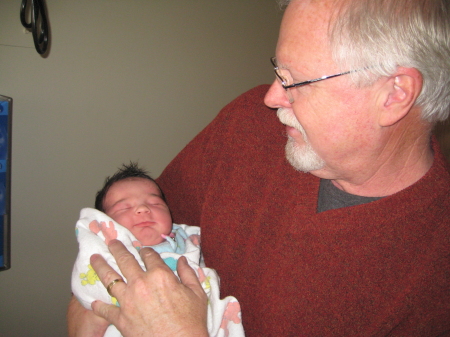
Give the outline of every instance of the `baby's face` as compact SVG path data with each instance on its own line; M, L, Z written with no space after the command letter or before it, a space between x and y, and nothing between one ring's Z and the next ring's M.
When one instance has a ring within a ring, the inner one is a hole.
M159 189L155 183L147 179L141 178L129 178L116 182L111 186L106 195L103 204L105 213L121 225L129 229L138 240L145 246L151 245L155 245L163 241L161 234L169 235L172 229L172 221L169 209L163 200Z

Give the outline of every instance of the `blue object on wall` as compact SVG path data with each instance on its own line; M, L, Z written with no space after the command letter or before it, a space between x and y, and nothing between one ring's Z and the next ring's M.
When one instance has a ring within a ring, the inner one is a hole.
M11 267L10 246L11 241L10 236L10 206L11 184L11 149L12 103L12 98L0 95L0 271L9 269Z

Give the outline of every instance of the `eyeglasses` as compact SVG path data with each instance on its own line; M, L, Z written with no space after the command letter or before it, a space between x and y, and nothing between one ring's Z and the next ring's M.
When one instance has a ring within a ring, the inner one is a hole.
M290 103L293 104L294 100L292 93L290 92L290 88L299 87L311 84L312 83L348 74L355 71L349 71L333 75L325 76L315 79L291 84L293 81L292 77L289 71L284 69L280 69L277 64L276 57L272 57L271 62L274 67L274 71L277 77L281 82L281 84L286 91Z

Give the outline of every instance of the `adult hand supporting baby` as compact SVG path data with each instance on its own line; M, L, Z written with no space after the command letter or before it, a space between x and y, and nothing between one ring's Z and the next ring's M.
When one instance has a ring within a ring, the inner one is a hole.
M76 298L73 295L69 305L67 316L68 326L68 336L73 337L103 337L107 328L110 323L101 317L97 316L92 310L88 310L84 308Z
M150 248L143 248L140 253L147 270L143 271L132 254L125 247L121 242L114 240L109 245L109 249L115 258L120 269L128 282L116 282L110 290L113 296L117 298L120 308L97 300L91 304L94 312L116 326L123 336L208 336L206 324L207 316L207 298L195 273L189 265L184 257L179 258L177 269L181 282L165 264L159 255ZM91 264L102 282L106 286L110 285L114 280L122 278L106 262L100 255L92 255Z

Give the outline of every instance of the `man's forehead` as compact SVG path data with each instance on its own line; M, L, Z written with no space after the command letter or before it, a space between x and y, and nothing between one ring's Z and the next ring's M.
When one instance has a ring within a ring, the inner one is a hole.
M292 0L286 10L286 14L293 10L296 12L295 15L304 14L302 15L308 16L313 15L312 19L320 20L325 21L329 21L330 14L340 6L339 4L342 3L342 0Z
M280 34L277 46L277 53L278 61L282 63L287 55L293 56L299 53L303 53L308 51L315 52L322 52L324 47L327 48L329 43L328 36L328 26L331 15L330 6L326 5L332 0L294 0L289 5L284 15L280 31Z

